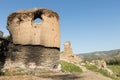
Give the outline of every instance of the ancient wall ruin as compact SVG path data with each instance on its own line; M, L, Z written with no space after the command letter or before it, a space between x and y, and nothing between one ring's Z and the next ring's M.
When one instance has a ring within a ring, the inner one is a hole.
M71 42L70 41L66 41L64 44L64 50L61 52L60 57L61 60L64 60L68 62L76 64L80 64L82 60L77 56L73 53L71 46Z
M10 37L8 45L7 43L8 48L7 52L5 58L6 56L4 67L4 69L9 69L13 68L17 70L16 68L21 68L28 69L32 67L33 68L44 68L53 69L57 69L58 65L59 65L60 41L60 36L59 21L59 17L57 13L53 11L47 9L39 8L34 8L36 9L26 10L21 10L13 13L8 16L7 27L10 33ZM41 23L35 23L34 20L36 19L39 18L42 20Z
M3 32L1 30L0 32L0 38L4 37L3 36Z
M42 45L48 47L58 47L59 49L60 45L60 39L59 22L59 18L56 12L50 11L52 10L42 9L33 9L29 10L21 10L11 14L11 15L8 16L8 25L7 27L9 31L12 36L13 42L14 44L31 45ZM42 20L41 23L37 24L33 21L38 18L39 18Z

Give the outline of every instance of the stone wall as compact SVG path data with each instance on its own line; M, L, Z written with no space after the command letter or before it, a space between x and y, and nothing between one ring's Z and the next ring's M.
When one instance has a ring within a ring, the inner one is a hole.
M2 46L3 44L2 45L3 41L3 40L4 39L0 38L0 68L2 68L4 64L5 60L4 52L3 51L4 47Z
M80 64L82 60L77 56L74 54L72 50L70 41L66 41L64 44L64 50L61 52L60 57L61 60L66 60L64 61L70 62L76 64Z
M10 37L4 39L1 45L3 47L0 47L3 55L4 55L4 66L3 70L10 69L10 70L13 69L17 71L18 68L22 68L27 70L31 68L38 69L38 68L57 69L59 64L60 54L60 40L59 21L59 17L57 13L53 11L47 9L35 8L36 9L26 10L21 10L13 13L8 16L7 27L10 33ZM37 18L39 18L42 20L41 23L36 23L33 21Z
M60 45L60 38L59 19L59 15L58 17L57 13L47 9L33 9L29 10L22 10L15 12L8 16L8 25L7 27L11 35L12 35L13 41L14 44L31 45L42 45L48 47L58 47L59 49ZM42 20L41 23L38 24L33 21L38 18Z
M105 61L103 60L92 60L92 62L90 64L97 66L99 69L103 69L107 68L107 65Z
M7 58L5 66L8 68L11 68L9 67L13 68L17 67L18 68L29 68L29 66L31 63L35 65L34 69L35 68L42 68L53 69L57 69L57 67L59 63L59 48L51 48L49 47L47 48L43 46L34 46L36 45L32 46L26 45L27 46L19 45L12 45L11 49L10 47L8 53L6 58ZM9 62L10 60L10 64Z
M3 33L4 32L0 31L0 38L3 37Z
M1 37L0 40L0 69L3 68L3 67L5 63L6 55L9 49L9 45L8 47L10 40L9 42L9 37L3 38L5 37Z

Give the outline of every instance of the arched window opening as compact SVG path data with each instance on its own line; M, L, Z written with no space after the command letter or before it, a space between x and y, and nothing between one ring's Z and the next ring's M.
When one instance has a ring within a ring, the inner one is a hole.
M40 18L37 18L33 21L35 22L33 23L40 24L42 20Z

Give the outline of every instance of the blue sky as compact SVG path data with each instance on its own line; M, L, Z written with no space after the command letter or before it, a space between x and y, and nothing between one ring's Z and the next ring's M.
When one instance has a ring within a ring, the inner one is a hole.
M1 29L4 33L5 36L6 34L7 36L8 32L6 28L7 17L9 14L18 10L24 9L39 8L47 8L55 11L59 14L60 18L60 22L61 40L61 50L63 50L63 43L66 41L71 41L72 46L74 53L83 53L96 51L109 50L116 49L120 49L120 36L119 38L120 32L120 0L28 0L1 0L0 3L0 31Z

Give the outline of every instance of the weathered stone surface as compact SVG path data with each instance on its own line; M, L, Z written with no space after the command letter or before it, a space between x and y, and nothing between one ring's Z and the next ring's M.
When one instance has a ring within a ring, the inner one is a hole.
M57 13L47 9L41 9L37 8L39 9L23 10L21 10L11 14L11 15L8 16L8 23L7 21L8 26L7 27L10 33L10 37L2 38L0 38L0 67L3 67L2 71L9 70L13 72L19 72L19 70L23 69L25 73L32 69L39 69L43 68L48 69L58 69L59 62L60 56L60 40L59 21L59 17L57 14ZM41 20L43 21L39 24L40 23L36 23L33 21L37 18L43 19Z
M77 64L81 63L82 60L77 56L74 54L72 50L70 41L68 41L64 43L64 51L61 52L60 57L61 60L65 60L65 61Z
M5 61L6 55L8 50L8 46L10 39L9 41L10 37L9 36L5 38L3 37L4 38L0 38L0 68L3 68Z
M57 13L47 9L35 8L36 9L26 10L22 10L15 12L8 16L8 25L7 27L12 37L13 41L14 44L31 45L41 45L47 47L55 47L60 48L60 37L59 20L59 15L58 17ZM34 20L38 18L40 18L42 20L40 24L35 23Z
M73 51L72 50L70 41L66 41L64 44L64 49L63 53L67 55L69 55L73 54Z
M89 64L97 66L99 69L103 69L107 68L107 65L105 61L103 60L94 60L90 63L87 64Z
M4 32L0 31L0 38L3 37L3 33Z
M16 45L12 45L11 49L9 49L9 51L7 52L9 52L6 57L7 58L5 66L8 68L19 68L17 67L22 68L45 68L52 69L56 69L59 63L59 53L60 55L59 50L59 48L53 48L41 46L37 46L33 45L35 46L30 46Z

